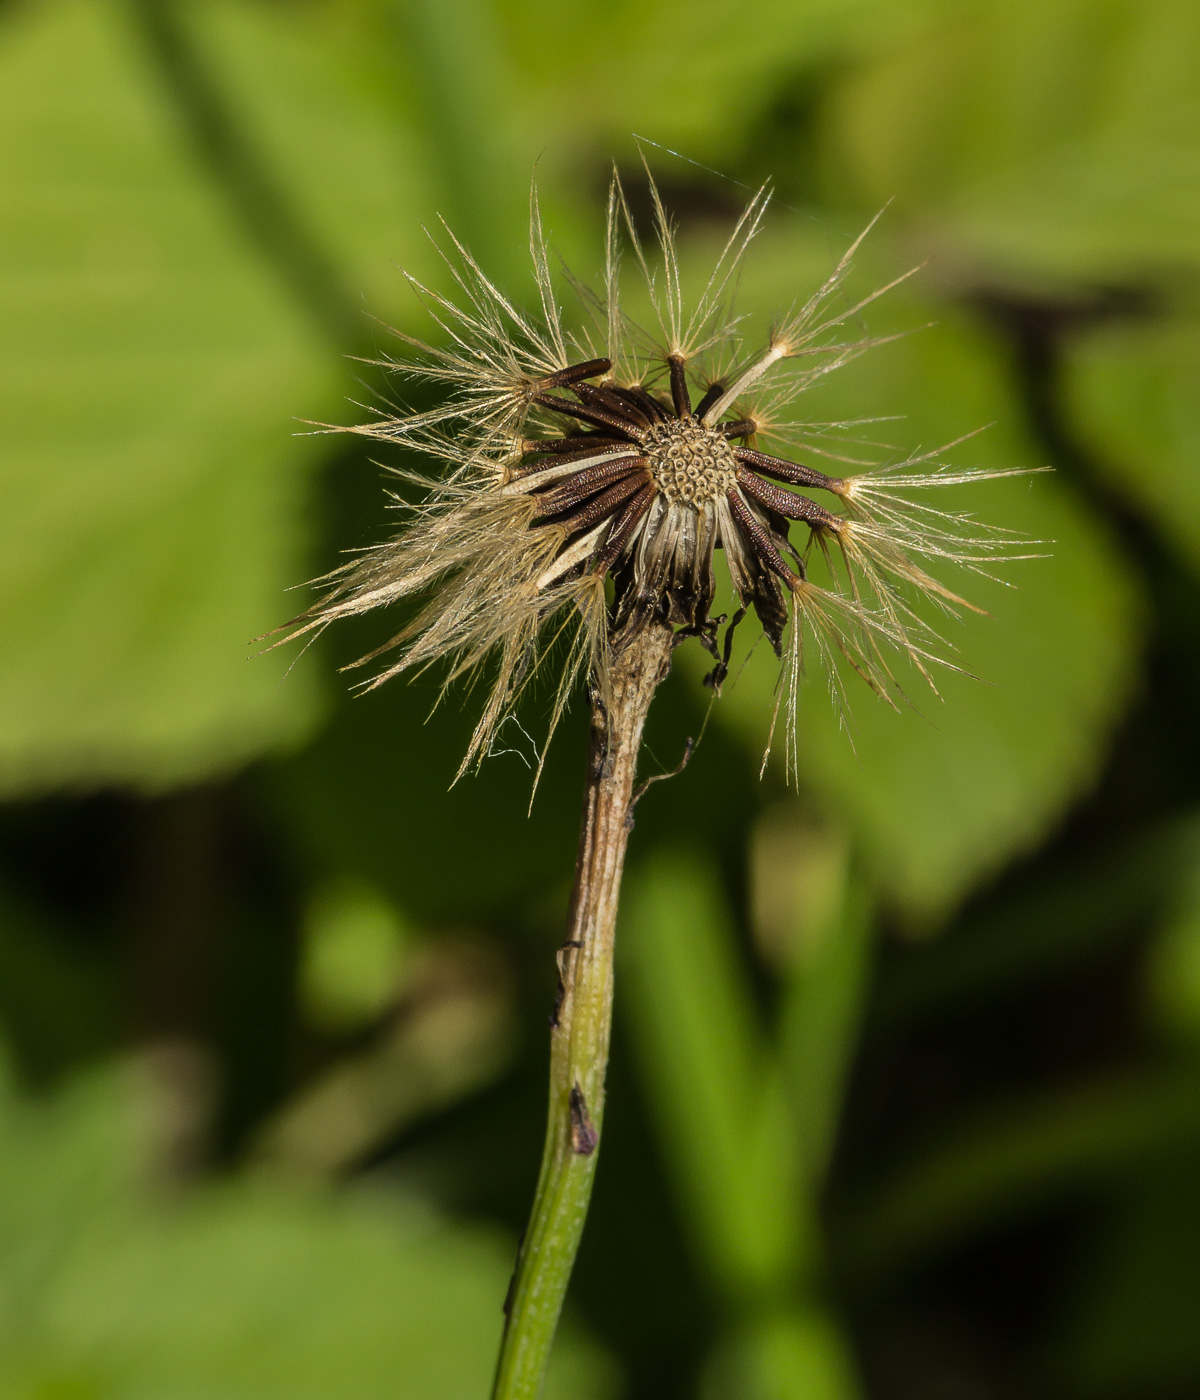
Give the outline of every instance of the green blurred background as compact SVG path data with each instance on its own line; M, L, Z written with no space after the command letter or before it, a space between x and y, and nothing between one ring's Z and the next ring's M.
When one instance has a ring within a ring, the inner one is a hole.
M778 199L744 279L743 300L766 318L808 294L871 215L892 201L860 261L866 286L928 259L923 273L871 310L871 333L926 327L865 357L812 399L818 419L903 415L868 431L908 453L993 425L949 454L957 466L1045 466L1055 473L976 487L967 508L1052 543L1049 556L968 588L991 613L950 628L963 676L899 713L854 695L850 741L816 674L802 697L799 795L759 768L774 672L762 646L715 707L691 766L640 804L620 937L619 1004L603 1165L548 1393L577 1400L967 1400L1200 1397L1200 11L1193 0L618 0L604 6L522 0L5 0L0 16L0 1390L2 1400L466 1400L486 1393L515 1242L531 1196L543 1128L546 1030L577 830L587 706L574 704L525 815L548 696L534 696L481 772L446 791L472 726L473 700L458 693L432 713L435 677L353 698L337 668L382 638L388 618L342 628L298 658L246 645L302 605L289 589L390 530L378 450L304 429L422 394L360 362L398 351L387 325L425 331L397 266L446 285L421 227L443 214L519 301L532 299L524 214L535 165L552 240L585 280L597 271L605 183L615 157L639 209L649 202L635 134L698 269L752 188L770 176ZM666 771L705 722L704 658L684 651L652 714L645 770Z

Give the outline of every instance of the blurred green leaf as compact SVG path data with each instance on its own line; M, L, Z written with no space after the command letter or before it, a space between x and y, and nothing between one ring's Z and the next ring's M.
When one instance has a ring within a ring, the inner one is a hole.
M438 684L432 676L407 683L403 678L367 695L339 697L332 722L314 744L280 769L275 806L304 848L319 854L322 865L363 878L385 891L415 919L442 922L449 918L490 915L566 882L576 846L582 759L586 749L586 706L578 704L556 737L532 810L529 806L535 759L532 741L512 724L499 736L501 750L448 791L473 727L476 696L457 687L438 705ZM345 628L339 641L347 660L365 651Z
M404 26L356 10L397 12L406 6L327 3L278 5L266 0L207 0L177 4L198 52L250 143L294 204L296 215L333 262L358 311L357 338L394 350L395 344L370 316L410 318L415 306L400 268L436 281L441 269L421 225L443 208L446 175L432 150L437 123L447 115L424 108L414 92L416 59L405 53ZM521 168L516 189L508 192L522 215L515 232L523 248L526 168ZM443 89L436 95L449 105L454 94Z
M911 706L895 712L849 675L849 734L824 692L825 677L815 665L801 692L799 748L801 775L849 824L862 851L893 899L919 918L938 918L978 880L1036 841L1091 781L1129 693L1138 646L1139 599L1113 544L1070 493L1051 476L1036 475L939 490L932 504L1021 532L1045 558L999 566L1004 583L962 573L946 581L991 613L935 622L948 644L944 654L967 675L935 668L939 700L915 673L901 671ZM842 422L895 413L903 422L865 425L855 435L929 451L989 424L995 425L949 454L955 465L999 470L1043 465L1018 428L1020 411L1009 390L1001 359L989 341L955 309L894 291L871 311L871 333L913 332L900 341L874 350L820 382L798 405L798 413L817 422ZM743 302L767 309L805 295L821 276L818 238L795 224L774 236L744 277ZM735 668L714 713L718 719L739 728L753 751L761 755L769 729L779 664L762 644L741 673Z
M1011 996L1051 982L1145 935L1147 918L1156 919L1176 897L1181 876L1186 879L1200 847L1200 818L1187 815L1153 824L1133 834L1126 831L1097 843L1081 857L1060 862L1028 883L958 920L945 937L909 944L876 994L871 1011L876 1022L912 1021L949 1010L960 1016L967 1006L983 1006L998 996Z
M1090 331L1071 340L1066 381L1067 402L1074 431L1115 487L1146 513L1196 569L1200 569L1200 346L1200 321L1181 319L1114 324Z
M850 870L850 848L846 833L817 819L802 801L792 798L768 807L753 829L750 853L752 923L757 945L782 980L776 1039L792 1123L792 1149L797 1191L812 1203L821 1191L840 1118L846 1077L857 1041L873 959L873 932L868 899Z
M629 153L632 132L680 150L685 158L719 160L744 155L746 123L772 102L781 83L801 71L841 59L923 10L923 0L802 0L752 0L735 8L718 0L641 4L634 0L615 0L605 11L603 42L598 42L594 14L585 8L556 6L549 0L502 0L501 7L511 37L510 52L520 71L530 131L555 134L551 157L578 180L579 152L599 151L601 169L614 152Z
M112 1047L116 1040L116 990L109 970L71 944L45 910L6 887L0 886L0 1020L24 1075L37 1082Z
M1076 1281L1077 1296L1069 1313L1066 1345L1060 1345L1056 1359L1073 1392L1089 1396L1151 1395L1184 1396L1194 1393L1200 1373L1200 1330L1196 1326L1196 1301L1200 1294L1200 1196L1195 1188L1200 1159L1193 1150L1153 1164L1102 1228L1100 1240L1092 1245Z
M877 206L895 196L923 242L949 257L952 271L965 271L972 279L1104 283L1196 262L1200 241L1200 11L1191 0L988 0L974 5L941 4L920 31L898 45L880 44L872 61L849 70L829 109L829 165L837 183L848 182L859 198Z
M860 1393L846 1341L825 1308L803 1305L758 1318L718 1348L705 1370L700 1391L701 1400L851 1400Z
M292 311L227 229L220 207L174 147L130 36L111 7L71 3L6 14L0 54L0 118L8 134L1 157L8 196L0 237L4 249L2 409L7 439L0 647L5 673L0 771L9 791L59 782L123 779L152 784L193 776L303 735L315 713L312 679L302 670L281 690L279 663L247 664L247 641L284 617L281 589L298 575L304 455L290 440L292 414L329 393L331 370Z
M412 125L422 135L430 177L439 195L439 210L493 278L516 294L531 294L527 237L527 186L538 148L528 149L528 133L520 130L527 91L517 78L493 0L390 0L373 8L384 11L390 22L385 24L402 56L401 76L408 93ZM524 275L514 286L516 272Z
M872 945L870 912L866 897L858 884L847 881L836 918L831 920L809 958L797 961L786 983L779 1030L779 1049L792 1116L795 1158L800 1186L812 1197L820 1191L834 1145L850 1064L857 1042L864 1005Z
M292 1193L266 1179L203 1189L179 1200L156 1199L138 1178L138 1100L126 1076L108 1073L81 1083L48 1104L21 1103L6 1092L0 1117L0 1392L14 1398L67 1394L97 1397L194 1397L198 1400L376 1396L474 1400L487 1391L502 1319L500 1307L511 1262L511 1249L482 1233L439 1221L397 1197ZM558 1347L548 1395L597 1398L611 1393L611 1370L600 1355L569 1337Z
M1151 1011L1162 1026L1177 1037L1194 1044L1200 1037L1200 830L1194 824L1188 833L1191 839L1181 845L1173 880L1167 883L1165 919L1152 948L1147 970Z
M1 483L0 662L6 674L0 716L0 788L12 792L70 783L124 781L152 787L195 778L297 740L310 730L318 707L312 669L303 661L283 684L284 658L248 659L248 642L296 610L283 591L304 578L306 482L320 439L296 438L297 419L330 417L346 381L329 346L319 345L261 249L251 250L219 183L199 160L125 10L98 0L6 10L0 30L0 176L7 193L0 219L1 417L7 450ZM259 135L352 284L378 290L400 248L398 228L417 239L414 221L399 218L406 190L403 142L387 111L359 97L319 27L277 7L222 4L202 7L202 48L228 64L228 81L247 102L251 139Z
M865 926L827 929L822 949L792 972L779 1050L767 1044L719 888L697 857L659 855L640 872L627 894L619 948L632 1030L668 1169L674 1173L690 1227L730 1315L730 1328L709 1360L703 1394L707 1400L851 1400L859 1391L844 1339L815 1290L818 1255L816 1204L827 1152L841 1103L842 1071L855 1031Z
M837 1234L839 1258L851 1272L879 1273L933 1255L1003 1223L1022 1218L1082 1189L1136 1176L1150 1160L1183 1147L1188 1153L1200 1139L1200 1085L1195 1066L1167 1071L1142 1071L1039 1093L1004 1105L993 1105L896 1169L888 1183L844 1214Z
M414 951L415 936L393 904L370 886L354 880L331 881L313 894L306 913L300 975L301 991L306 1009L315 1024L331 1031L359 1028L375 1019L399 993L405 968Z
M659 1120L669 1168L675 1173L715 1280L737 1300L780 1288L790 1277L802 1240L792 1181L786 1101L777 1064L770 1062L744 971L737 965L734 941L721 893L698 858L681 856L657 858L626 894L620 943L631 1015L629 1023L639 1050L643 1074Z
M412 939L400 950L395 947L395 911L374 893L340 882L330 914L351 924L335 933L351 945L336 949L339 965L350 955L360 959L364 935L401 959L378 968L391 978L367 983L370 991L382 990L388 997L387 1007L352 1000L348 992L362 993L360 966L329 968L338 977L339 1002L325 1010L324 1029L362 1031L368 1009L375 1012L372 1034L351 1039L342 1053L290 1096L258 1133L254 1159L305 1179L339 1180L425 1118L430 1118L503 1078L511 1068L517 1042L510 967L496 948L471 938ZM357 1011L357 1024L349 1021L348 1011Z

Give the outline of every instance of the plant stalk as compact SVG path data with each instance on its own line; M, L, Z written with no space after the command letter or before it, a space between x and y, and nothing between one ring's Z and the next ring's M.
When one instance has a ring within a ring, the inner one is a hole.
M560 988L552 1018L549 1111L544 1151L532 1212L519 1252L506 1309L506 1318L492 1400L537 1400L587 1212L599 1147L612 1016L614 935L626 846L632 825L633 786L644 723L655 691L669 668L673 632L664 624L652 623L616 651L611 664L608 703L594 699L583 819L566 943L558 953Z

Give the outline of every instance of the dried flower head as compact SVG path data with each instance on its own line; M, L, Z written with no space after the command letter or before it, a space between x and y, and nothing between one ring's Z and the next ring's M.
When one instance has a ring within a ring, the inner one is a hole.
M793 750L796 694L806 630L836 681L838 653L882 695L896 688L885 653L898 648L925 671L934 638L912 606L920 594L951 610L968 605L927 572L923 560L947 560L977 569L1005 551L1005 536L911 500L906 493L986 475L939 467L929 456L836 477L762 448L813 426L784 419L784 409L815 381L880 341L842 334L867 304L903 278L850 305L842 292L860 236L821 286L756 349L748 350L728 303L734 273L762 221L769 195L761 190L744 210L695 305L685 308L674 232L652 183L658 257L644 252L619 181L614 176L608 209L604 291L598 296L564 273L584 317L567 325L552 277L535 192L531 209L531 253L541 307L530 316L493 284L455 237L446 260L461 295L454 301L409 279L443 333L435 344L400 335L417 356L389 367L449 390L441 408L379 419L350 430L418 449L444 464L436 477L403 474L425 493L402 532L325 577L326 594L296 622L292 637L323 628L332 620L412 598L421 602L389 642L362 662L394 650L399 654L369 685L446 659L450 681L491 667L490 690L462 768L485 754L501 722L556 642L564 651L550 730L583 670L603 694L611 655L653 620L700 640L717 660L709 681L718 688L728 669L732 629L752 608L783 665L780 691ZM648 289L658 327L637 326L621 309L621 248L629 248ZM719 647L713 560L722 549L740 605ZM829 589L809 579L805 562L814 544L831 561Z

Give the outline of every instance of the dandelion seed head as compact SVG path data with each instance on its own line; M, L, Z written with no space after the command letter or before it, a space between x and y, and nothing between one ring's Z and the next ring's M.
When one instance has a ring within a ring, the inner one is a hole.
M690 306L685 302L675 235L652 181L657 254L647 253L615 176L609 197L603 290L595 293L567 274L581 314L568 324L552 273L535 194L531 203L531 247L539 310L528 314L493 283L453 234L443 255L456 290L448 296L409 279L437 328L428 341L401 334L411 355L386 367L442 388L444 401L425 411L393 414L350 430L415 449L440 464L437 475L400 474L424 492L406 527L392 540L364 551L323 580L324 594L291 628L290 637L320 630L338 618L386 607L400 609L400 626L388 642L357 665L389 658L367 686L442 662L449 680L487 678L486 699L460 772L493 750L498 729L552 655L557 673L550 732L582 677L603 697L612 656L650 625L668 626L706 646L716 662L708 680L718 690L728 669L731 629L752 609L782 664L780 695L790 768L795 760L797 698L807 636L840 698L839 659L885 698L898 690L889 655L905 654L928 679L937 641L915 605L924 597L948 612L971 606L926 570L926 562L981 571L1013 554L1013 536L927 504L920 495L929 488L1012 474L946 468L933 454L868 466L829 440L875 418L866 415L842 424L807 424L784 413L812 384L882 341L846 332L866 306L903 277L854 302L843 289L861 234L823 283L754 348L729 300L739 265L761 224L769 194L759 190L738 220L703 290ZM645 282L657 325L636 324L622 305L622 255ZM712 615L715 551L723 551L740 606L732 622ZM855 468L836 477L794 457L796 449ZM806 563L814 549L828 562L829 587L811 581ZM794 444L780 457L764 450L771 443Z

